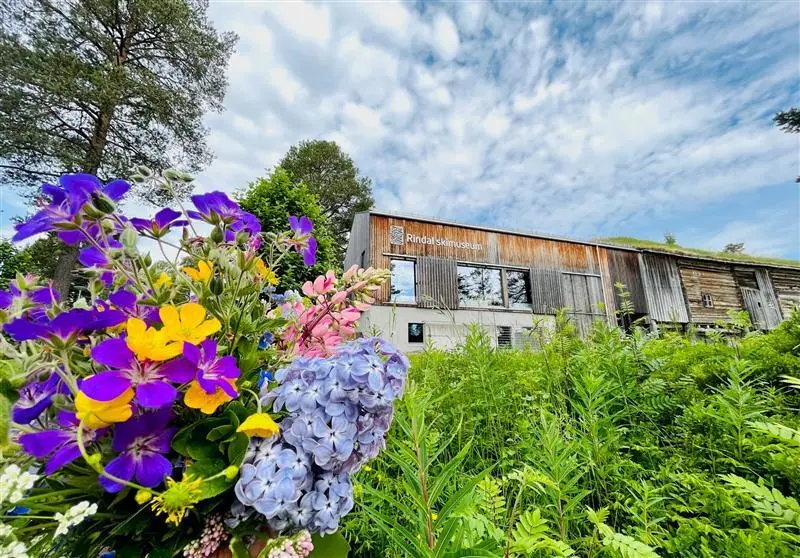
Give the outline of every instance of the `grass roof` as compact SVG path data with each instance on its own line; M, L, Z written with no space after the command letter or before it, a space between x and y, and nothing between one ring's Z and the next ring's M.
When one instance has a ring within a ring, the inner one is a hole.
M735 262L768 264L780 266L800 267L800 261L791 259L751 255L742 253L729 253L690 248L678 245L669 245L665 243L622 236L606 237L595 239L599 242L645 249L649 249L683 255L704 257Z

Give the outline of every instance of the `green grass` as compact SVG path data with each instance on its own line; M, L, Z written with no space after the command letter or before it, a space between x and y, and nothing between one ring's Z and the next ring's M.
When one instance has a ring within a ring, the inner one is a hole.
M665 243L622 236L617 236L613 237L605 237L594 239L598 242L637 248L649 249L691 256L697 256L721 259L732 261L769 264L783 266L800 267L800 261L791 259L751 255L742 253L738 254L712 251L686 247L678 245L668 245Z

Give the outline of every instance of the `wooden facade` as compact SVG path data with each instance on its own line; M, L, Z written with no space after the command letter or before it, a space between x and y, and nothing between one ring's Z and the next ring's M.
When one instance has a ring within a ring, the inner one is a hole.
M388 268L392 259L414 260L416 307L459 310L458 265L500 270L503 280L503 306L486 308L493 311L520 312L520 308L508 305L506 274L521 271L529 273L530 313L540 315L554 314L558 309L566 308L581 332L587 331L592 321L598 319L614 323L622 303L613 285L620 283L624 285L636 317L646 317L651 323L696 324L710 325L727 320L729 311L748 310L756 327L769 330L786 318L794 305L800 305L800 267L783 267L688 256L472 226L372 212L356 215L344 264ZM378 303L391 304L390 286L386 285L378 295Z

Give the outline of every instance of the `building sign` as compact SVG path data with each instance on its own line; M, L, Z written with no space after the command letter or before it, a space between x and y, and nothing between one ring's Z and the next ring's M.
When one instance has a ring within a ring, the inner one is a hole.
M441 246L453 248L479 251L482 250L482 244L460 241L444 238L429 236L421 236L410 233L406 234L403 226L390 226L390 245L419 244Z

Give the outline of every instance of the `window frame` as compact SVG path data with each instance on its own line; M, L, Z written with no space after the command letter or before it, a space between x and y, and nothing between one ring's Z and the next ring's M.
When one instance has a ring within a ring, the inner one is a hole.
M425 339L425 326L424 322L407 322L407 342L416 344L420 343L424 343ZM412 326L419 326L420 328L419 340L412 340L412 335L411 330Z
M390 273L389 280L389 303L394 305L417 306L418 304L417 287L418 283L417 276L417 263L415 258L406 258L393 256L389 258L389 269ZM413 280L413 301L405 300L399 301L393 300L394 295L392 292L393 287L392 274L392 268L393 262L406 262L412 264Z
M506 289L504 280L505 276L504 272L504 268L490 265L482 265L470 263L463 263L456 261L456 288L458 291L459 308L480 309L508 309L505 297L505 291ZM490 299L484 296L487 292L486 286L488 282L486 279L486 272L489 271L497 272L499 276L499 305L485 304L471 304L463 299L461 291L458 284L458 280L461 276L459 272L461 268L470 268L476 270L481 270L481 301L486 302Z
M712 293L706 292L701 292L701 304L703 308L711 308L711 309L715 308L715 303L714 298Z

